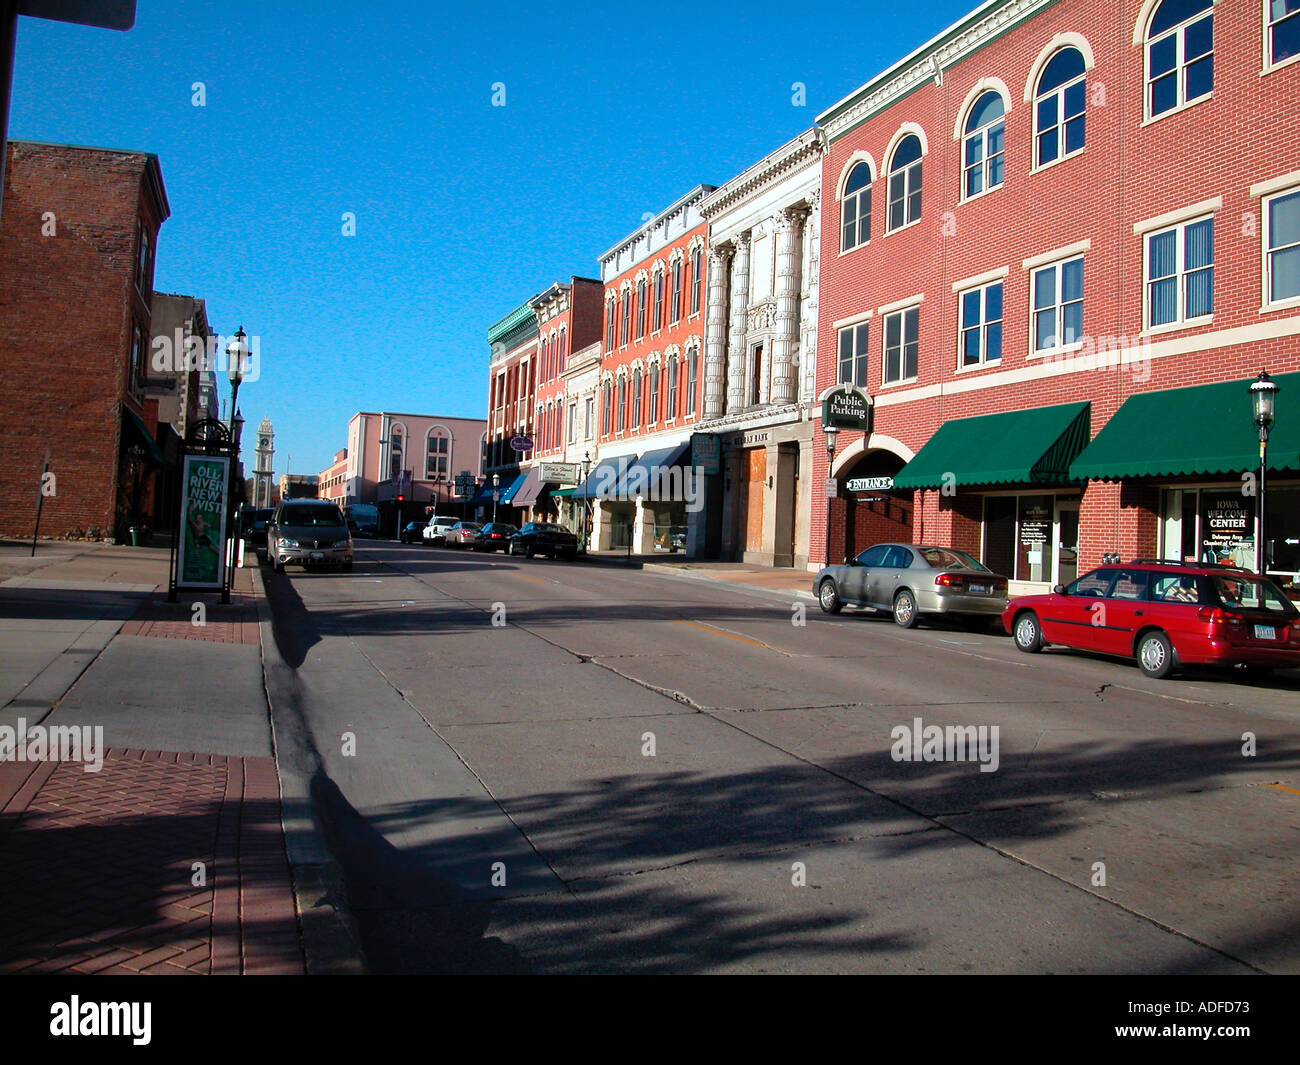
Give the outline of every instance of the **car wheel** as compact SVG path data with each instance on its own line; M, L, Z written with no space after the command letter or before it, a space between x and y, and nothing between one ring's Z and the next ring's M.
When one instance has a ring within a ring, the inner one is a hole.
M573 562L576 557L576 551L566 551L561 557L564 561Z
M821 610L828 614L836 614L840 613L844 605L838 594L834 579L826 578L818 587L818 600Z
M1035 614L1031 611L1024 611L1016 617L1013 627L1013 635L1015 643L1018 649L1027 653L1038 653L1044 646L1040 624Z
M1174 665L1173 649L1167 636L1162 631L1154 630L1144 635L1139 642L1136 655L1139 665L1145 675L1157 679L1161 679L1169 675Z
M533 557L534 551L533 545L529 544L525 546L524 551L525 558L530 559Z
M910 591L904 589L896 595L893 608L893 616L896 623L900 626L907 629L914 628L918 621L918 613L914 596Z

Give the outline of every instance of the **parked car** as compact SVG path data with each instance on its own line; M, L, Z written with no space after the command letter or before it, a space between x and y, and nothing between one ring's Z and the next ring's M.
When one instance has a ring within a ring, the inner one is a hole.
M846 605L891 611L897 624L912 629L923 615L951 615L978 625L988 625L1006 608L1008 581L964 552L943 546L889 543L874 545L843 565L823 567L814 578L813 589L823 612L836 614Z
M422 542L423 538L423 531L427 527L428 523L424 521L411 521L406 524L399 534L399 541L404 544L409 543Z
M257 508L245 507L241 513L241 530L245 540L254 547L265 547L267 543L267 526L274 512L274 508Z
M1113 564L1096 569L1066 586L1056 586L1051 593L1012 598L1002 615L1003 625L1021 651L1034 654L1053 644L1122 657L1135 657L1144 674L1163 679L1183 664L1242 665L1259 671L1300 666L1300 612L1275 583L1238 568L1213 564L1139 559L1127 565Z
M558 557L572 561L577 555L577 538L575 534L560 525L542 522L528 522L511 536L508 549L510 555L523 555L530 558L535 554L544 554L554 559Z
M447 533L457 524L454 518L432 517L423 532L423 539L426 544L445 544Z
M507 550L511 536L518 531L518 527L510 523L492 522L483 526L476 535L472 545L475 550L486 551Z
M450 547L462 547L472 545L481 527L478 523L467 521L461 521L454 524L447 532L445 536L445 546Z
M268 527L268 558L276 572L283 572L284 566L290 564L310 566L338 565L345 572L351 571L353 562L353 541L343 514L335 503L327 500L295 499L278 503Z

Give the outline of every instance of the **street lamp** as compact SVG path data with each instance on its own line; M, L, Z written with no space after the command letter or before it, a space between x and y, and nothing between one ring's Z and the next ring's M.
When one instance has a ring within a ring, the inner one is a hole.
M590 498L589 489L584 493L583 504L582 548L584 555L587 553L590 524ZM583 453L583 485L586 489L586 482L589 477L592 463L589 449Z
M492 474L493 492L493 521L495 524L497 517L497 507L500 494L499 490L500 478L499 473Z
M237 409L237 395L240 385L246 374L251 354L242 325L227 346L228 376L232 388L231 423L232 437L234 433L234 421Z
M827 474L828 480L832 477L832 472L838 431L838 427L834 425L823 425L823 431L825 436L828 460ZM832 496L827 491L826 553L826 565L831 565L831 518Z
M1267 444L1269 432L1275 421L1275 404L1278 387L1265 370L1261 371L1257 378L1251 382L1250 391L1253 409L1254 422L1258 430L1260 464L1256 527L1256 551L1257 571L1262 577L1267 573L1267 553L1265 539L1266 480Z

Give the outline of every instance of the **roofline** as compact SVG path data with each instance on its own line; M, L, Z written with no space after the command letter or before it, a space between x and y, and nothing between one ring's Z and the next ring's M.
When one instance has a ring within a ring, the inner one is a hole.
M150 180L151 189L160 212L159 225L170 217L171 211L162 177L159 159L156 154L142 150L26 140L9 139L7 143L13 146L28 146L40 148L57 148L78 151L106 153L112 155L141 157L144 161L146 174Z
M725 205L741 197L806 154L810 154L815 149L819 154L825 150L825 133L820 126L812 126L747 168L702 199L700 205L701 214L708 218L710 214L719 212Z
M597 258L603 263L643 235L654 229L665 219L714 191L716 186L705 184L699 184L661 211L651 219L626 236Z

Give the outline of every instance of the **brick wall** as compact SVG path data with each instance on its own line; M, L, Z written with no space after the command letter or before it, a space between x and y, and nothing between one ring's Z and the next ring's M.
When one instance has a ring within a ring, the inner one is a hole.
M0 535L31 535L42 458L48 446L56 492L44 500L42 532L59 536L80 528L111 536L120 517L119 460L123 403L143 416L149 412L136 391L130 359L133 325L141 329L147 351L152 271L140 293L134 281L140 220L153 247L167 208L155 159L145 154L10 142L0 234L0 358L5 366L0 393Z

